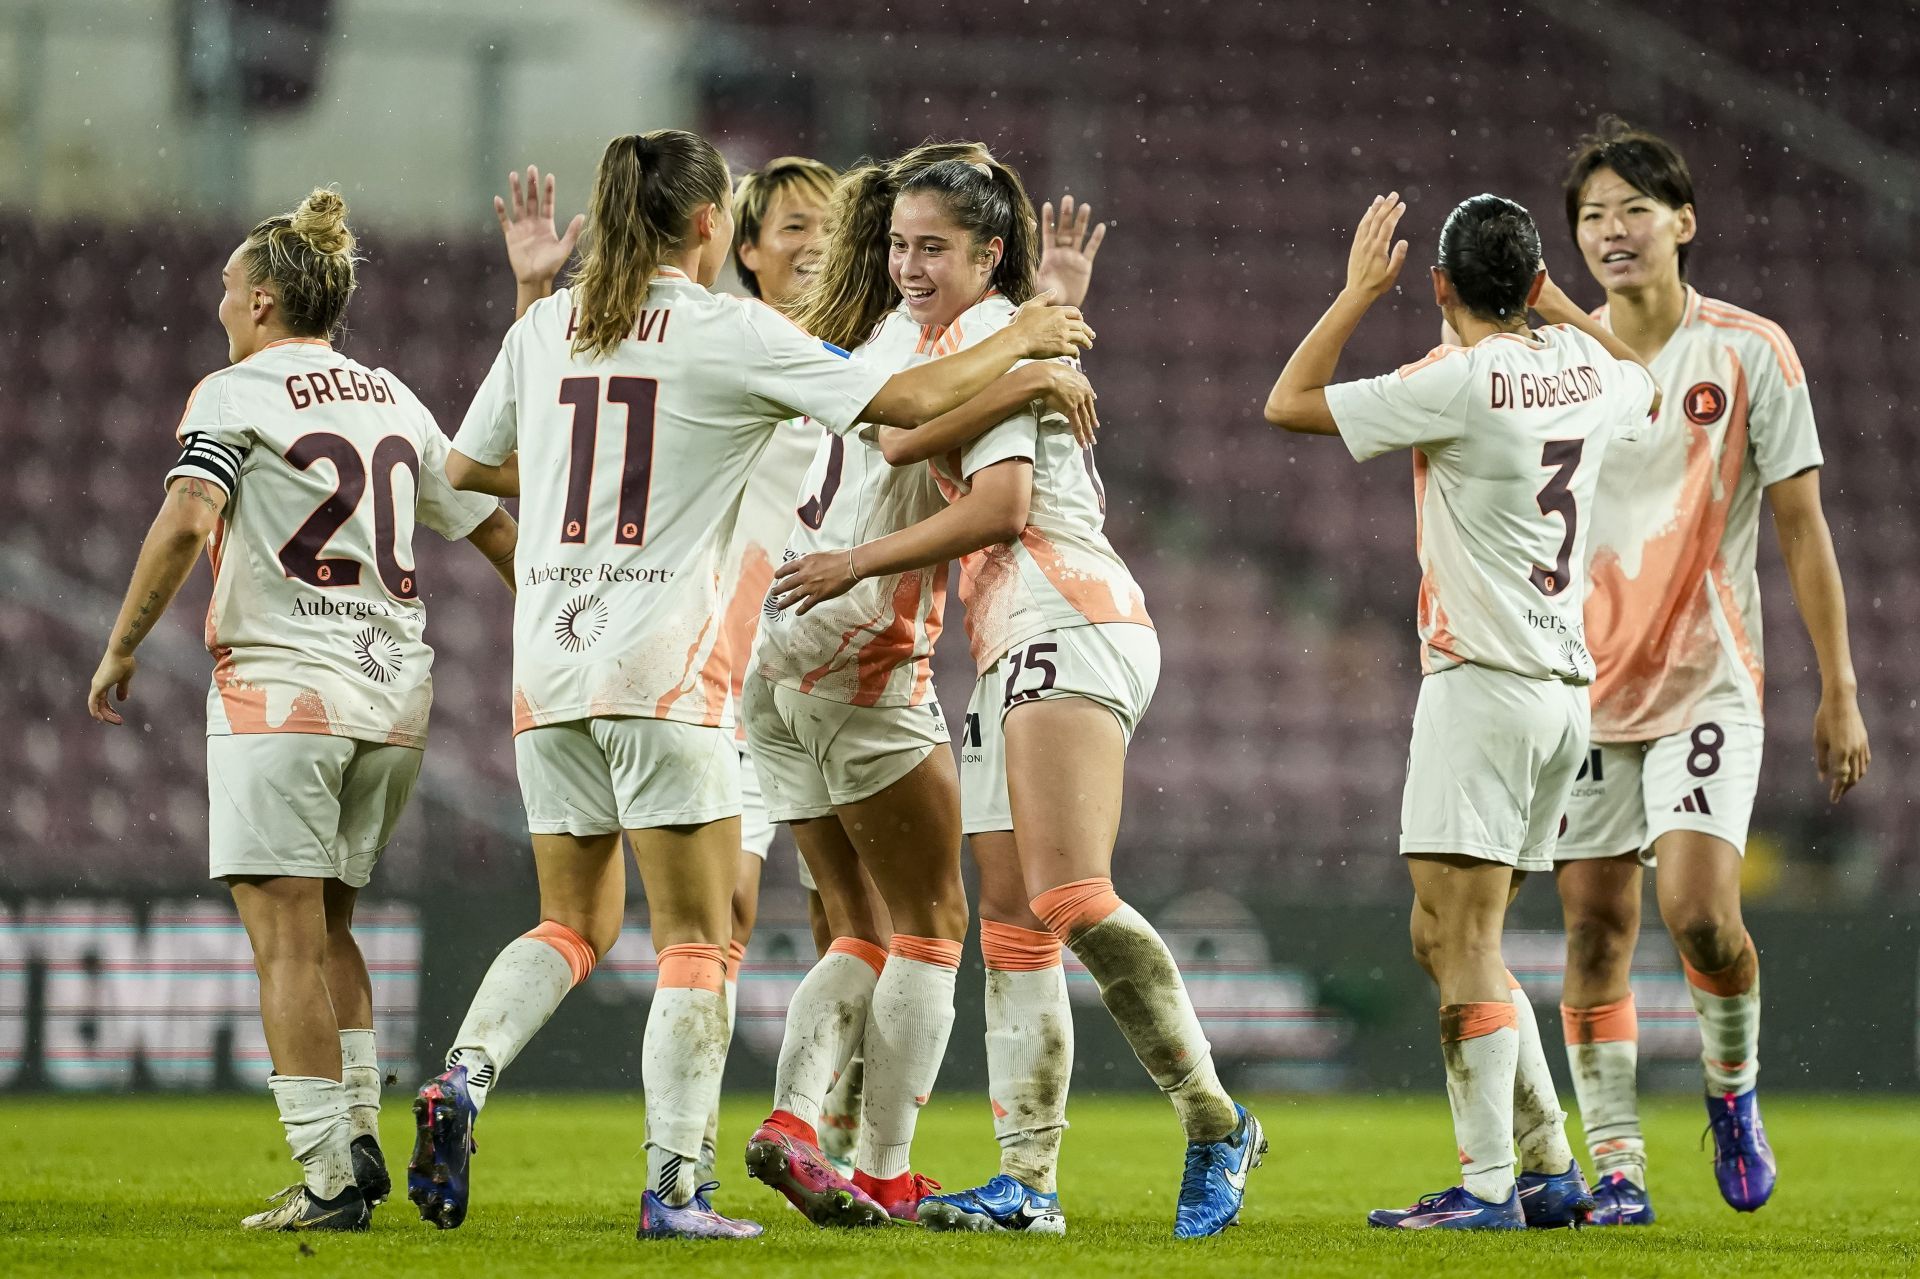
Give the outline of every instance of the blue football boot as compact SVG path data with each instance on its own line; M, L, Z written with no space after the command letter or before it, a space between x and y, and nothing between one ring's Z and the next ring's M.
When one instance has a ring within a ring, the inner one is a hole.
M1706 1102L1715 1148L1715 1173L1723 1200L1737 1211L1753 1212L1765 1204L1774 1190L1777 1172L1775 1159L1767 1139L1757 1103L1757 1088L1738 1094L1707 1095Z
M947 1194L930 1195L920 1201L916 1217L926 1228L938 1231L1023 1232L1046 1235L1065 1235L1067 1223L1057 1195L1038 1192L1010 1175L1000 1174L978 1188Z
M479 1112L468 1091L466 1067L456 1066L428 1081L420 1089L413 1104L417 1137L408 1167L408 1197L418 1208L422 1219L442 1229L456 1229L464 1220L468 1205L470 1157L476 1148L472 1132Z
M1593 1191L1595 1206L1586 1223L1595 1226L1627 1226L1652 1224L1656 1218L1647 1191L1628 1177L1624 1172L1616 1171L1601 1178Z
M1244 1200L1248 1172L1259 1166L1269 1146L1259 1123L1242 1105L1234 1104L1239 1120L1231 1134L1216 1142L1188 1144L1173 1230L1176 1238L1196 1238L1214 1235L1236 1222Z
M643 1239L702 1239L753 1238L763 1234L763 1226L750 1220L729 1218L714 1210L706 1196L718 1188L719 1182L703 1183L688 1203L678 1207L667 1205L651 1188L643 1193L636 1237Z
M1516 1188L1527 1227L1536 1229L1577 1228L1586 1223L1587 1216L1596 1206L1595 1198L1589 1191L1577 1162L1560 1174L1529 1172L1520 1174L1516 1180Z
M1503 1203L1493 1203L1480 1199L1461 1186L1455 1186L1441 1192L1426 1196L1407 1209L1376 1209L1368 1214L1368 1225L1381 1228L1473 1230L1524 1230L1528 1224L1516 1189Z

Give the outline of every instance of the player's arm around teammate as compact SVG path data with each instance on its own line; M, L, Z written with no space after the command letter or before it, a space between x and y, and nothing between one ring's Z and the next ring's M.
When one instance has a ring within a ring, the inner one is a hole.
M233 365L200 383L180 425L182 449L89 694L89 712L107 724L123 722L107 696L130 697L138 650L210 542L216 582L206 630L216 663L208 742L212 873L228 883L254 954L276 1103L305 1179L281 1204L245 1221L255 1229L360 1229L389 1186L374 1126L380 1101L369 975L350 929L356 896L392 833L418 771L432 686L410 538L417 521L474 543L510 582L516 525L494 502L452 492L444 476L445 437L397 378L338 356L329 345L356 282L352 239L338 195L317 190L293 212L258 223L226 264L219 312ZM413 508L396 513L395 475L410 472ZM316 535L321 512L336 518Z

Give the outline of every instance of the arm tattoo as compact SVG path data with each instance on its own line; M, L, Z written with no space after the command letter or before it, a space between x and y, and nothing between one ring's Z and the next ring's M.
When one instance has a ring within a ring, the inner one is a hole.
M208 510L218 514L219 508L205 481L195 478L188 478L176 490L181 497L201 502Z
M150 591L132 621L126 634L120 638L119 645L122 649L130 652L138 643L151 624L151 613L160 596L159 591Z

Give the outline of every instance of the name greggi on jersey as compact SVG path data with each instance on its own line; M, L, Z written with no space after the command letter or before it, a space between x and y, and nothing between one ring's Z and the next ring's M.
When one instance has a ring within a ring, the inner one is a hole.
M337 366L330 369L291 374L283 382L294 410L303 410L316 405L337 402L388 404L394 402L394 394L384 378L355 369Z
M535 566L528 571L525 581L529 587L557 581L572 586L583 586L591 582L667 583L672 581L676 570L669 568L645 568L616 565L603 562L597 565L581 567L553 564Z

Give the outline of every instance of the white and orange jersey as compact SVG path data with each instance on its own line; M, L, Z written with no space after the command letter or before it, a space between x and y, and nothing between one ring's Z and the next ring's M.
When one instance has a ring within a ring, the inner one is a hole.
M858 706L918 706L932 697L930 658L941 627L947 580L946 565L860 580L846 593L804 614L767 609L755 658L762 675L771 682L835 701ZM908 527L939 511L944 504L927 465L892 467L877 446L877 428L863 425L852 431L831 432L821 439L804 481L783 560L823 550L842 550ZM853 354L854 361L893 374L934 357L921 326L913 323L902 306L884 318L873 337Z
M787 544L794 527L803 484L823 436L820 426L803 416L781 424L747 481L721 579L726 599L722 635L732 669L732 694L737 709L777 559ZM744 723L737 727L738 739L745 741Z
M1602 456L1616 436L1639 430L1654 395L1654 380L1637 364L1615 360L1597 341L1569 326L1556 325L1524 335L1500 333L1467 348L1446 345L1388 375L1326 387L1327 403L1344 442L1359 461L1407 446L1413 449L1418 554L1423 573L1417 611L1423 673L1469 662L1534 678L1585 684L1595 676L1582 621L1586 546Z
M1105 500L1090 448L1082 448L1061 418L1051 417L1046 426L1032 411L1002 421L965 448L933 462L936 478L949 501L971 490L971 476L1000 461L1025 457L1034 463L1028 523L1016 539L963 556L960 588L971 651L978 672L984 674L1008 649L1036 635L1077 626L1121 622L1152 626L1141 590L1104 533ZM968 347L1011 323L1018 308L1002 296L991 293L948 327L924 339L934 355Z
M1689 289L1682 323L1650 365L1664 394L1659 416L1637 439L1610 450L1600 471L1592 538L1586 620L1598 670L1592 694L1593 740L1635 743L1665 737L1705 720L1762 721L1763 679L1760 597L1755 567L1761 494L1766 487L1823 464L1805 375L1791 342L1777 324Z
M782 422L803 415L842 430L858 416L888 376L809 336L764 303L713 293L676 270L664 267L655 276L631 334L605 358L575 357L570 350L576 314L570 289L537 302L515 323L453 442L456 449L483 464L498 465L517 450L521 492L514 636L514 730L593 717L634 716L731 727L731 658L721 639L724 560L746 482Z
M208 735L278 732L325 734L417 748L425 745L432 695L432 661L412 544L417 523L452 539L467 536L499 506L493 498L453 490L444 478L448 443L426 407L389 371L367 368L318 339L286 339L204 379L192 394L178 429L183 454L166 478L197 477L219 486L229 497L210 548L214 582L206 623L206 646L216 660L208 706Z

